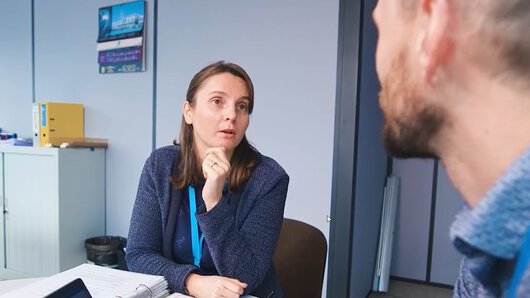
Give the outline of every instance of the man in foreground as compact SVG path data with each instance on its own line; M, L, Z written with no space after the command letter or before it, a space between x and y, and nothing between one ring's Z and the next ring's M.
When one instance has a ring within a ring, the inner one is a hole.
M451 237L455 246L464 256L454 292L454 297L530 297L530 47L530 0L379 0L373 16L379 31L377 54L377 73L382 85L380 104L385 117L384 142L388 152L399 158L420 157L437 157L441 159L452 182L466 200L468 207L460 213L451 228Z

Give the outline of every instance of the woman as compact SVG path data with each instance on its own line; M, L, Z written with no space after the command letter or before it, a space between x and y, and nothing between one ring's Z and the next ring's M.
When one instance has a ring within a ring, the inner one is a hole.
M282 293L274 272L272 258L282 222L289 178L280 165L270 158L260 154L246 139L245 134L253 108L254 94L252 82L246 72L237 65L221 61L203 68L191 80L182 110L183 114L179 144L155 150L147 160L141 176L129 232L126 258L129 269L133 271L165 276L172 291L184 293L197 297L238 297L244 293L260 297L281 297Z

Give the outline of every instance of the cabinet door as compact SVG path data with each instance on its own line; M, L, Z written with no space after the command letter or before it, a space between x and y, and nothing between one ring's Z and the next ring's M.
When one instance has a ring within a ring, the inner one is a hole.
M4 205L4 189L3 180L4 182L3 173L4 169L3 164L3 158L4 154L0 152L0 216L0 230L0 268L5 268L5 253L4 232L5 232L4 227L4 219L3 215Z
M4 178L5 199L7 212L5 216L6 246L6 268L21 274L32 276L47 276L58 272L58 205L57 160L56 156L4 153Z

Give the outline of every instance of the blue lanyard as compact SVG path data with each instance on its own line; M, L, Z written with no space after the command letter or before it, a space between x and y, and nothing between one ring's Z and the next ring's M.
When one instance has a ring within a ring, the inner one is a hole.
M196 209L197 211L196 202L196 198L195 191L194 187L190 185L188 189L189 194L190 216L191 239L192 243L192 254L193 252L194 265L200 267L200 264L202 256L202 251L204 236L202 233L199 238L198 224L196 217Z
M521 282L526 269L530 263L530 227L529 227L524 238L523 244L520 250L520 254L518 258L517 264L512 278L510 287L508 295L509 298L515 298L517 293L517 289Z

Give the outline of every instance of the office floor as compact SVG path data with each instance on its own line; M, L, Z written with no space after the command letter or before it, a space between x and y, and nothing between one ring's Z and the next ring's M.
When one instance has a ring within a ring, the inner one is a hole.
M422 284L407 282L403 281L391 280L388 293L373 293L368 296L368 298L452 298L452 289L441 287Z

